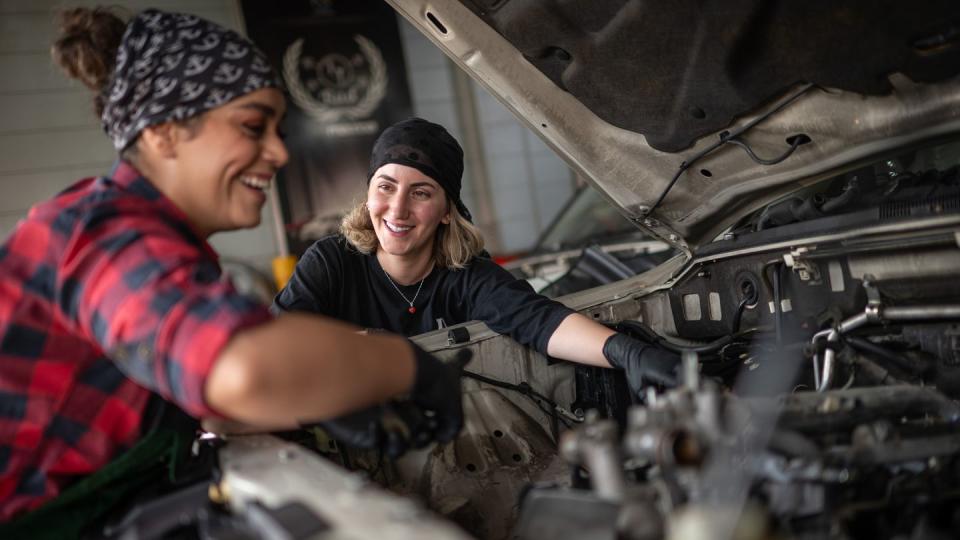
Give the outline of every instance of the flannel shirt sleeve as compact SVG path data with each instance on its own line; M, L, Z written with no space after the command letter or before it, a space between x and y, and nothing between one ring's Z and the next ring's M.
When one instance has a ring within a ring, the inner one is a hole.
M188 232L183 224L140 208L126 210L113 206L92 213L82 228L75 233L64 255L60 299L62 309L79 329L97 343L125 375L198 417L219 414L207 405L204 395L205 382L219 353L233 335L241 329L267 321L270 317L266 308L250 298L240 295L229 281L222 279L219 266L203 242Z

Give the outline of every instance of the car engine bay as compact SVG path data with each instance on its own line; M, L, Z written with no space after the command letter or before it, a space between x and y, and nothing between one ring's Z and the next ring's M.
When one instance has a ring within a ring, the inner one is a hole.
M959 144L941 142L857 166L756 211L686 262L678 261L634 279L562 298L588 316L684 356L684 383L680 388L631 397L620 377L607 370L559 364L545 367L500 338L475 332L469 344L433 347L440 353L467 345L483 361L474 370L536 389L549 406L532 409L533 398L500 389L548 433L556 434L562 466L532 476L523 466L545 458L478 470L461 440L445 459L467 477L506 475L530 477L516 516L500 508L495 515L517 520L512 538L950 538L960 524L960 437L956 429L960 416L960 306L960 207ZM464 437L496 454L498 436L520 440L518 422L505 423L502 406L468 428ZM466 524L467 530L481 537L502 537ZM511 363L527 361L527 368L510 368ZM549 374L550 370L574 372L565 376ZM475 391L493 392L481 382Z
M887 539L953 538L960 525L960 403L960 208L960 143L935 140L925 146L856 165L755 211L688 259L682 254L641 275L559 298L588 317L678 354L682 361L682 385L672 389L649 387L645 395L632 396L620 372L552 361L475 321L415 337L414 342L449 360L473 353L464 378L465 428L453 443L413 452L395 462L375 453L351 451L314 435L232 436L207 441L208 452L217 454L213 486L202 484L132 511L116 530L146 538L189 525L200 538L330 537L435 538L532 539L615 538L645 540L702 538Z
M950 538L960 522L958 406L960 345L960 250L958 166L935 168L937 159L957 154L959 146L946 144L904 154L853 170L750 215L718 241L702 248L670 287L640 297L636 319L618 321L618 329L685 355L684 387L640 397L644 406L607 406L608 419L595 414L561 440L561 454L575 467L589 471L588 489L540 488L528 493L518 526L518 538L581 538L602 530L619 538ZM580 386L592 388L593 405L606 400L595 378L579 377Z
M960 434L960 368L960 205L956 3L934 2L918 6L899 4L682 3L667 9L649 2L577 3L542 0L388 0L391 5L539 136L633 225L680 253L646 272L558 298L590 318L682 357L683 384L673 389L649 387L644 395L631 395L621 373L547 359L474 321L414 337L413 341L443 359L473 353L463 381L465 425L456 441L391 462L342 453L332 459L401 495L415 498L477 539L901 539L954 538L960 527ZM379 519L382 538L404 538L389 504L377 516L342 513L321 502L342 496L333 481L272 501L309 500L313 511L345 533ZM228 470L221 481L227 492L245 476ZM453 538L438 527L430 537Z
M588 317L677 354L683 364L679 388L648 388L645 395L631 395L621 372L550 360L475 321L412 338L421 346L448 361L472 355L463 378L465 426L455 442L411 452L395 462L376 452L350 450L310 430L272 435L204 436L199 447L214 471L213 478L130 510L107 537L156 538L184 529L201 538L259 538L614 539L947 539L960 529L960 303L960 142L938 139L912 149L855 164L754 211L688 258L683 253L642 274L558 299Z

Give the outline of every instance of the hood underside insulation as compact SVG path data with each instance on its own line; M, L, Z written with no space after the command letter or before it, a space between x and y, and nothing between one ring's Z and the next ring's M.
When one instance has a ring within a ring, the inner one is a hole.
M960 2L949 0L910 2L888 0L844 2L817 0L799 2L761 0L656 2L645 0L574 1L570 0L460 0L499 33L560 88L569 93L606 123L644 135L652 148L672 153L690 147L698 138L725 128L734 118L767 103L800 81L872 96L890 93L889 74L901 73L916 82L938 82L960 73Z

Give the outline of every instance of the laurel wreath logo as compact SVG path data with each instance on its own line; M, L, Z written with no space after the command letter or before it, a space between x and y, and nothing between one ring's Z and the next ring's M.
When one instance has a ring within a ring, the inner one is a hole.
M369 117L385 96L388 79L386 65L379 50L374 43L362 35L355 35L354 40L370 66L370 82L364 97L354 105L347 107L332 107L316 99L304 86L301 80L298 67L303 47L303 38L298 39L289 46L283 57L283 75L288 87L289 92L295 103L317 121L323 123L332 123L344 118L354 120Z

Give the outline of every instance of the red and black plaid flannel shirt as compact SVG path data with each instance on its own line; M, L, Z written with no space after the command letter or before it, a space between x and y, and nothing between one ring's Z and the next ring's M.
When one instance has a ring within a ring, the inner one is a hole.
M54 497L71 482L100 468L137 441L150 391L156 392L194 416L214 414L204 401L203 384L219 351L238 329L268 320L268 310L238 293L222 276L214 250L188 226L185 215L129 164L120 161L109 178L84 179L56 197L33 208L0 249L0 521L5 521Z

